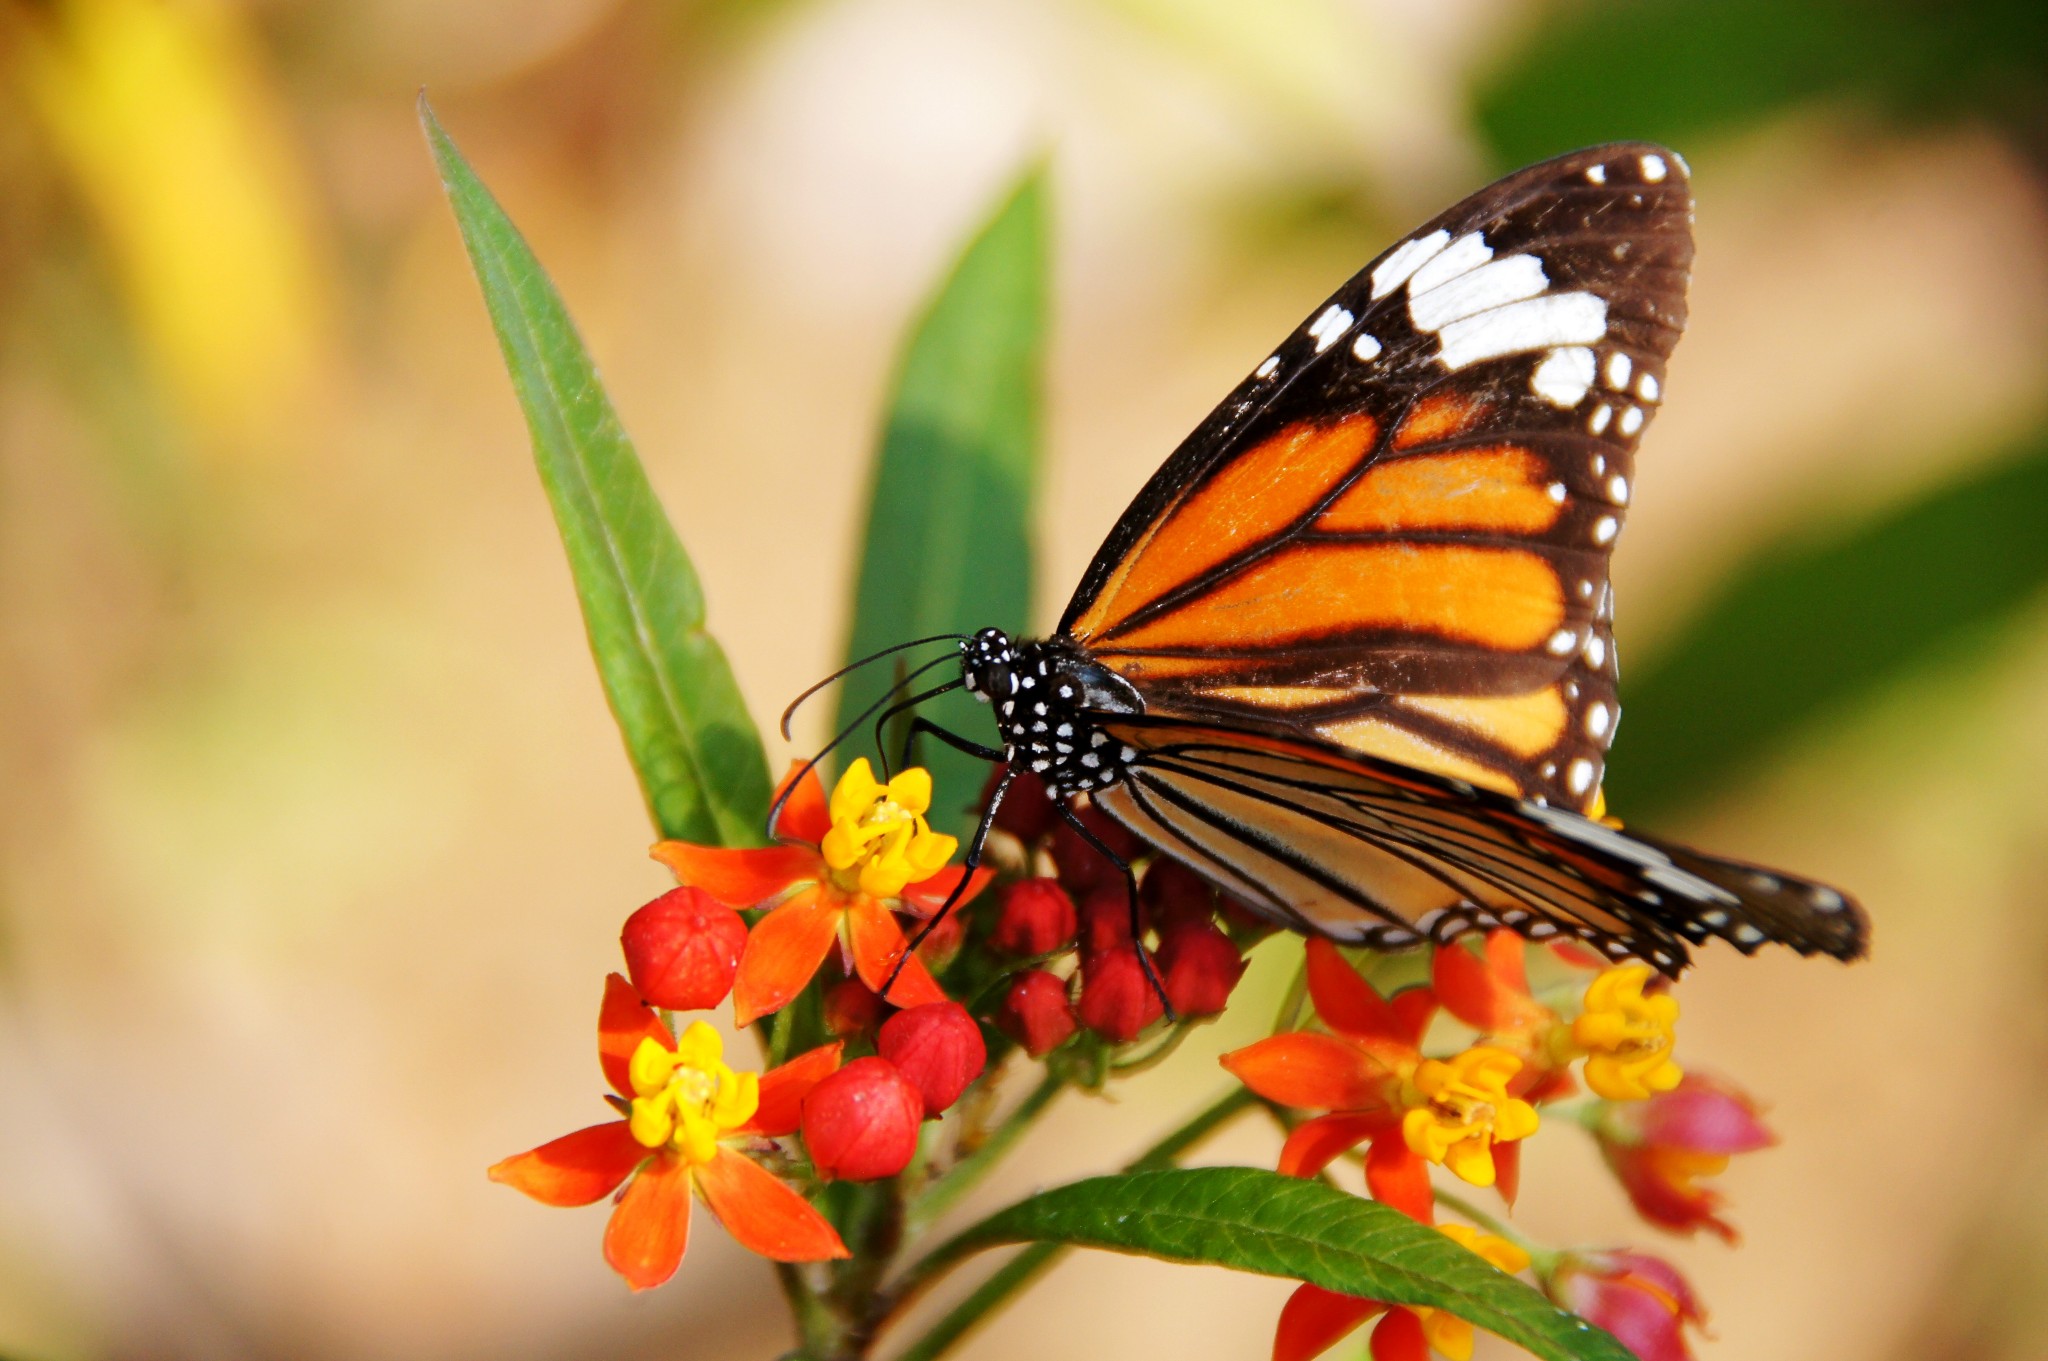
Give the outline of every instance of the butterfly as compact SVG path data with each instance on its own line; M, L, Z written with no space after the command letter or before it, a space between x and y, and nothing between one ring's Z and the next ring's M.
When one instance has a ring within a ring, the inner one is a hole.
M1068 806L1082 797L1155 849L1284 927L1346 943L1391 950L1506 926L1531 939L1562 938L1676 976L1694 945L1716 936L1748 955L1768 941L1849 961L1865 953L1868 924L1860 906L1834 888L1635 833L1600 817L1603 762L1619 716L1609 558L1630 501L1634 448L1663 397L1666 365L1685 322L1693 205L1685 161L1659 145L1623 143L1576 152L1509 175L1443 213L1369 263L1261 362L1167 459L1112 528L1049 638L1022 641L993 628L957 640L960 679L899 704L961 686L993 707L1001 748L983 747L916 719L912 726L1001 765L966 861L978 862L997 808L1017 777L1030 771L1082 835L1123 869L1135 900L1135 875Z

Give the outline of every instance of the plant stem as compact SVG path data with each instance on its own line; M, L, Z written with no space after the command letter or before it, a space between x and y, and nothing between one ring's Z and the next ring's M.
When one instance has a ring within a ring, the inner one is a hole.
M993 1168L1037 1121L1067 1085L1063 1076L1050 1069L1039 1083L975 1150L958 1161L911 1203L906 1220L907 1234L914 1234L945 1214Z
M1066 1250L1065 1244L1039 1243L1026 1247L938 1321L898 1357L896 1361L935 1361L997 1308L1034 1279ZM976 1242L972 1226L924 1255L879 1297L873 1330L878 1332L948 1272L988 1245ZM1172 1166L1182 1154L1241 1112L1257 1104L1257 1099L1244 1087L1233 1087L1124 1166L1125 1173Z

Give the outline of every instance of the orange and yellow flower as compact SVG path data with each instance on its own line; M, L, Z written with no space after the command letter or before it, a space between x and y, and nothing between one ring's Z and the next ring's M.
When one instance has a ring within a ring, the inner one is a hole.
M1645 993L1653 973L1647 965L1633 964L1604 970L1586 989L1583 1012L1573 1021L1571 1034L1574 1045L1587 1055L1584 1070L1586 1083L1595 1093L1610 1100L1644 1100L1677 1087L1684 1073L1672 1059L1679 1005L1667 992Z
M828 800L814 771L806 772L788 792L777 829L790 840L766 849L735 849L664 840L651 852L681 880L736 908L770 908L754 926L741 959L733 991L736 1022L745 1025L788 1004L813 977L837 941L853 975L878 993L896 972L887 1000L904 1008L946 1000L920 958L903 959L907 944L895 912L929 917L959 885L964 869L945 867L957 847L957 839L931 830L925 816L933 797L930 776L920 768L905 769L885 784L876 780L865 758L847 768ZM962 892L961 904L976 896L991 874L980 869Z
M604 1233L604 1257L635 1291L662 1284L676 1271L687 1246L693 1190L742 1246L779 1262L816 1261L848 1256L836 1231L801 1196L732 1146L793 1133L805 1093L839 1066L840 1045L822 1047L765 1074L738 1073L725 1063L719 1034L703 1022L692 1023L678 1040L620 974L608 975L599 1028L600 1064L626 1118L586 1128L494 1165L488 1175L548 1205L579 1206L594 1203L626 1185Z

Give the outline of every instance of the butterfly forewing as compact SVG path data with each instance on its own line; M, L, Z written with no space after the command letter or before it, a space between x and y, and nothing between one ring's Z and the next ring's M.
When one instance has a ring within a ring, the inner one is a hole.
M1865 924L1860 908L1834 889L1628 833L1563 809L1506 797L1304 738L1156 717L1104 718L1105 732L1138 753L1125 779L1096 795L1096 804L1138 834L1291 929L1376 947L1398 947L1504 925L1535 938L1581 939L1613 958L1635 956L1674 976L1688 961L1687 943L1718 935L1748 954L1767 940L1849 960L1863 951Z
M1588 809L1617 716L1607 561L1628 502L1634 446L1661 397L1666 362L1684 321L1692 207L1683 162L1662 147L1628 144L1577 153L1511 176L1441 216L1369 264L1252 373L1170 458L1122 517L1070 603L1059 631L1140 687L1154 713L1292 726L1350 749L1503 792Z

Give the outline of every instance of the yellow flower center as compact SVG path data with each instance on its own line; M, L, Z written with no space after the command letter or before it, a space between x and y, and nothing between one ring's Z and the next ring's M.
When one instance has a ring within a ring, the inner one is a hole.
M1426 1339L1431 1347L1450 1361L1469 1361L1474 1349L1474 1329L1471 1323L1443 1310L1411 1306L1421 1322ZM1440 1232L1500 1269L1511 1274L1519 1273L1530 1265L1531 1258L1525 1250L1505 1239L1462 1224L1438 1225Z
M1418 1065L1410 1082L1413 1097L1402 1124L1403 1138L1413 1153L1447 1167L1460 1178L1475 1185L1490 1186L1496 1179L1491 1146L1498 1141L1516 1141L1534 1133L1540 1120L1532 1105L1507 1093L1506 1084L1522 1069L1522 1059L1497 1047L1479 1045L1447 1060L1427 1059Z
M909 884L928 878L944 866L957 848L957 838L931 831L924 815L930 808L933 787L929 773L920 767L907 768L885 784L876 781L865 757L852 762L835 787L828 802L832 825L819 846L837 888L880 898L895 897Z
M1588 1087L1609 1100L1640 1100L1677 1087L1683 1072L1671 1058L1679 1009L1677 1001L1665 992L1646 996L1644 990L1653 974L1647 965L1633 964L1604 970L1587 988L1582 1014L1571 1023L1573 1045L1586 1054L1585 1076Z
M753 1072L737 1073L722 1060L722 1039L710 1025L700 1021L690 1024L673 1051L652 1038L644 1038L629 1060L629 1080L634 1092L628 1126L636 1140L651 1150L667 1146L693 1166L707 1162L716 1154L718 1139L752 1118L759 1104L759 1075Z

